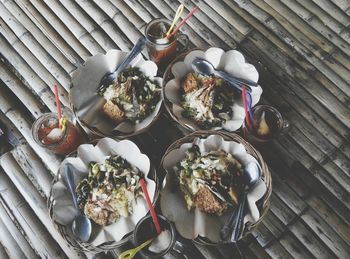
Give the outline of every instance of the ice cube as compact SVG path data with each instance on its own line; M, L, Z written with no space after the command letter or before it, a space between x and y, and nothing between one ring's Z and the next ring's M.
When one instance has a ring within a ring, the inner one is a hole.
M158 33L159 37L160 36L164 35L167 31L167 29L166 25L162 22L158 24L159 35Z
M53 128L45 138L46 143L47 142L51 142L54 143L59 141L62 138L63 134L60 128Z
M57 119L55 118L51 118L47 120L44 124L45 127L50 127L48 128L55 126L53 125L57 124Z
M163 230L152 242L148 249L150 251L156 253L160 253L167 249L170 245L171 241L171 232L168 230Z

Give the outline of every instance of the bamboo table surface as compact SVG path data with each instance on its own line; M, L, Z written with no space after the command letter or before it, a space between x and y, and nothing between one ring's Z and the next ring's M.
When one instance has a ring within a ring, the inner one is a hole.
M238 243L240 252L232 246L211 247L191 245L201 258L349 258L350 252L350 27L350 0L193 0L186 2L185 14L196 5L200 8L182 29L190 38L190 47L206 48L210 46L217 46L226 50L236 48L244 54L248 60L256 66L260 74L259 81L264 91L261 102L276 106L290 121L292 126L289 132L268 144L257 147L264 157L272 172L273 186L270 211L257 230ZM161 17L172 18L181 0L103 0L93 1L75 0L1 0L0 5L0 127L6 134L0 138L0 258L83 258L95 256L90 254L81 254L69 247L50 221L46 205L53 177L62 159L39 147L32 138L30 129L34 120L43 113L56 110L52 86L58 82L62 105L67 106L71 73L89 57L113 49L129 50L144 31L145 25L154 18ZM158 161L167 146L185 133L166 115L162 115L149 131L134 139L154 161Z

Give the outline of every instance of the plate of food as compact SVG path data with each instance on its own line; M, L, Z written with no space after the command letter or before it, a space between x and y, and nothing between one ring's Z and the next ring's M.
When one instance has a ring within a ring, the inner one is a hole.
M187 136L168 150L162 160L162 168L167 172L160 195L160 203L162 214L174 223L178 232L185 238L196 240L204 240L208 244L216 244L225 242L220 238L220 230L238 204L241 184L240 180L245 166L251 162L261 164L255 157L247 152L245 146L237 141L226 139L222 135L213 133L201 138L199 134ZM268 172L264 164L262 177L253 188L249 190L247 197L248 210L244 218L246 232L252 224L256 224L266 212L270 186Z
M161 92L162 78L156 77L158 67L154 62L145 60L140 53L127 68L123 70L111 84L104 87L99 86L104 75L113 71L122 61L127 54L127 52L116 50L110 50L105 55L101 54L96 55L87 59L83 66L77 69L72 76L72 85L70 91L70 102L73 110L80 123L96 134L102 136L130 136L140 133L148 128L156 119L159 113L162 101Z
M192 67L192 62L199 58L208 61L216 70L220 70L238 78L258 83L259 74L254 66L246 62L244 57L238 50L231 50L226 52L219 48L212 47L205 51L199 50L194 50L188 53L182 58L174 62L167 70L163 79L164 85L163 97L167 110L174 119L184 127L192 131L199 130L215 130L224 129L228 131L233 131L237 130L242 126L245 116L244 108L240 91L218 76L200 74L195 72ZM258 85L251 88L252 106L258 103L263 89Z
M57 179L52 186L51 199L52 219L60 226L65 229L70 239L75 239L70 230L72 222L79 213L86 215L92 223L93 229L91 238L87 243L93 248L103 247L106 243L113 247L125 242L130 236L139 220L146 215L148 211L148 207L143 195L139 182L140 179L144 178L146 182L149 195L154 203L157 196L157 188L156 181L150 178L151 166L150 161L146 155L142 153L134 143L128 140L116 141L109 138L104 138L98 141L96 145L86 144L79 146L76 157L67 157L61 164L59 170ZM68 190L68 186L64 176L64 170L67 163L74 167L74 183L79 211L74 206L72 197Z

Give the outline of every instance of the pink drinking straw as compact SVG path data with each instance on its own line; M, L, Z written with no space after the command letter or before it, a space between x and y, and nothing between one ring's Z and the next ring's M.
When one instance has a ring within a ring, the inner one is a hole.
M249 110L248 112L247 96L245 87L243 84L242 89L242 97L244 106L245 114L245 118L248 128L249 130L250 128L251 123L250 119Z
M152 219L156 229L157 234L159 235L161 232L161 228L159 223L158 218L154 209L151 201L149 195L146 185L145 180L143 179L141 179L140 182L141 187L143 192L145 196L146 201L148 205Z
M58 91L58 87L56 83L54 86L54 92L56 100L57 112L58 119L59 123L59 128L61 128L61 116L62 118L60 103Z
M179 24L174 30L167 38L170 38L176 34L177 32L186 22L193 14L195 12L200 9L197 7L196 7L192 9L189 13Z

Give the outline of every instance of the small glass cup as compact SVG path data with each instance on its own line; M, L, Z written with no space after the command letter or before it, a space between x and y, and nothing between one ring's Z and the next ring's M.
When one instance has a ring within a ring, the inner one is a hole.
M64 109L62 116L65 116L67 119L67 123L65 128L63 132L56 136L48 137L48 134L54 129L59 127L59 123L58 121L57 114L53 113L46 113L42 115L33 123L32 128L32 135L37 144L43 147L48 149L57 154L66 155L70 153L75 150L79 145L83 143L83 138L80 133L74 122L75 122L73 115L68 109Z
M166 19L158 18L160 19L155 19L148 23L145 29L146 47L150 60L154 61L158 66L160 68L164 70L167 66L175 57L178 52L182 52L187 48L189 40L187 35L186 35L178 31L174 37L173 35L170 39L166 39L162 36L167 32L171 25L171 21Z
M253 116L253 120L252 124L250 128L247 127L246 121L245 120L242 127L244 138L253 143L261 143L268 142L274 139L279 135L286 132L288 129L290 124L288 120L284 119L279 111L275 108L271 106L267 105L257 105L252 110ZM261 125L261 120L264 113L266 123L269 129L268 133L262 134L259 133L259 125Z
M151 216L147 215L141 219L137 224L134 231L134 243L136 247L140 245L149 239L158 236ZM176 242L176 234L174 226L168 219L161 215L157 215L162 231L166 230L170 231L171 236L169 244L167 248L162 251L158 253L153 252L148 250L150 245L147 246L139 252L139 253L148 258L158 258L163 256L171 252Z

